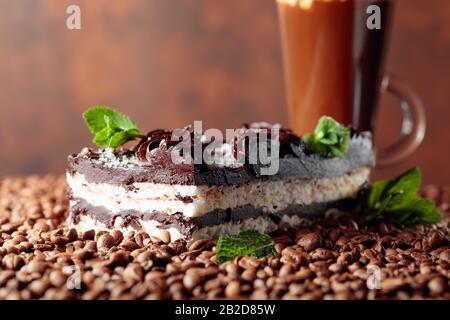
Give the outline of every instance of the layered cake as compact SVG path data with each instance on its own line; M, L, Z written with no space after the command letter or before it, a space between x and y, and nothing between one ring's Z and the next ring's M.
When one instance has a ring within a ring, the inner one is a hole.
M138 230L157 236L164 230L169 231L173 240L181 238L189 240L203 238L212 238L225 234L232 234L249 229L267 233L281 227L295 227L311 217L322 215L329 209L349 205L361 189L367 185L371 168L375 165L371 134L352 132L345 157L328 157L308 151L304 141L289 130L281 129L279 136L279 168L274 175L261 175L262 164L217 165L174 163L169 153L176 146L170 139L171 131L157 130L145 135L135 148L127 149L115 149L107 148L95 150L85 148L80 153L69 156L67 175L71 208L69 224L80 230L119 228L123 231ZM257 125L244 127L255 129Z

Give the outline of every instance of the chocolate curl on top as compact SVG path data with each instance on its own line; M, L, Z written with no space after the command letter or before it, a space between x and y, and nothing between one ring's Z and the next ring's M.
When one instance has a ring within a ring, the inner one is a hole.
M137 158L141 161L152 161L152 151L158 148L163 148L167 149L174 145L178 143L177 141L171 141L172 131L163 130L159 128L158 130L154 130L148 133L140 142L136 147L135 151Z

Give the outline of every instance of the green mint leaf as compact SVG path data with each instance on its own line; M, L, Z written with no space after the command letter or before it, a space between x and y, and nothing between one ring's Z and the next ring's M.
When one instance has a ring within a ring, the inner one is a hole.
M122 145L129 141L134 140L135 138L140 136L140 135L139 131L132 129L133 130L121 131L120 131L111 136L108 147L113 147Z
M97 133L94 138L93 141L95 143L100 147L109 147L111 138L115 133L116 132L112 129L108 127L105 127L104 129L98 132Z
M442 218L442 214L436 207L433 201L428 199L416 198L410 200L409 204L398 210L390 210L386 211L386 215L388 216L390 221L403 225L412 226L410 227L420 224L431 224L440 222Z
M379 209L381 205L381 200L380 202L381 197L387 186L389 182L386 180L381 180L376 182L372 185L372 186L369 193L367 202L369 207L375 209Z
M94 107L89 109L83 113L83 117L91 133L95 134L101 131L108 126L107 119L111 118L114 112L111 108L98 106L99 107Z
M89 109L83 113L83 117L90 131L95 135L93 141L100 147L110 147L114 148L124 144L129 141L133 140L142 135L139 130L137 124L124 114L109 107L98 106Z
M274 248L274 243L270 235L262 234L254 230L246 230L248 231L243 231L238 234L229 236L221 236L218 240L216 248L216 254L219 262L223 262L231 260L238 256L253 256L258 258L263 257L277 256L277 253Z
M421 174L419 168L415 167L416 168L411 169L389 182L384 192L383 196L391 196L391 200L387 208L391 210L399 209L406 204L407 205L411 199L415 196L419 189L421 184Z
M303 140L307 146L311 146L315 144L315 136L312 134L307 134L303 136Z
M416 195L420 187L421 181L421 177L420 170L416 167L391 180L382 180L374 183L371 188L366 199L366 208L367 220L379 220L383 219L401 225L414 226L420 224L428 224L437 223L442 220L442 215L433 201L421 198Z
M113 125L123 130L138 130L138 127L136 123L129 117L119 112L115 112L112 117L111 121Z
M313 134L306 134L303 138L304 141L309 150L327 157L345 157L347 153L351 137L351 133L350 129L340 124L332 118L327 116L320 117L320 119Z

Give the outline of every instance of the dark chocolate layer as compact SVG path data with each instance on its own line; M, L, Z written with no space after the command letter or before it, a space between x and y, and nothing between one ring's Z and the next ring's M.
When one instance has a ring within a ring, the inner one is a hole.
M79 173L84 175L89 182L96 183L106 183L118 185L131 185L135 182L146 182L166 184L197 185L220 185L241 184L256 180L277 180L308 179L341 176L358 168L373 166L375 157L372 145L372 138L369 132L360 134L354 134L351 140L348 152L345 158L329 158L309 153L300 145L289 145L291 152L282 154L279 163L279 171L274 175L260 175L261 165L246 164L239 168L217 168L211 169L204 165L177 165L172 162L168 153L166 157L159 158L159 162L152 164L144 162L140 165L132 168L118 167L109 168L98 159L98 154L91 152L84 154L71 155L68 160L69 164L68 168L69 174ZM282 145L281 149L287 147Z
M173 227L179 230L181 234L189 237L195 230L202 228L221 224L229 222L236 222L260 216L267 216L277 224L284 215L310 218L319 216L324 214L327 209L334 208L349 210L354 204L354 199L345 199L337 201L325 203L316 203L304 206L298 205L292 205L285 209L277 211L276 213L265 213L261 208L257 208L251 205L247 205L235 208L223 209L217 209L202 216L193 218L185 217L180 213L169 215L165 213L156 211L150 212L139 212L135 210L128 210L113 214L107 208L100 206L94 206L82 199L74 199L77 203L71 207L71 219L74 224L78 223L81 215L87 215L94 219L104 224L109 228L113 228L116 217L122 217L125 221L125 226L129 225L138 230L140 226L139 220L155 220L161 224L160 229L167 229Z

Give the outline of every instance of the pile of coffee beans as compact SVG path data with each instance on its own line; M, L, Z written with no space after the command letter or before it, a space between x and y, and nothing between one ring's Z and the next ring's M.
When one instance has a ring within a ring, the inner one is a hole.
M438 225L402 229L383 222L375 225L366 225L357 219L346 216L333 216L296 230L281 230L273 234L279 258L259 259L251 257L240 257L222 264L218 263L215 254L215 241L198 240L189 245L182 241L171 242L168 232L159 239L139 232L124 235L120 231L102 232L91 231L80 233L66 226L65 217L68 207L64 177L57 176L33 177L0 179L0 299L220 299L224 298L255 299L450 299L450 188L426 187L423 194L436 201L445 215L444 221Z

